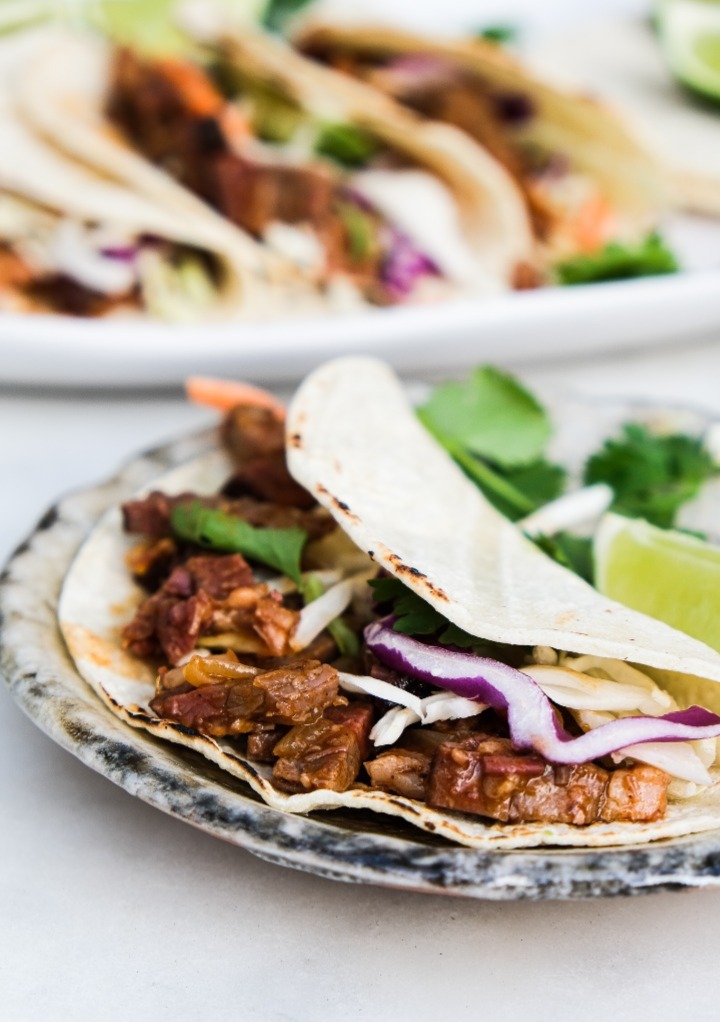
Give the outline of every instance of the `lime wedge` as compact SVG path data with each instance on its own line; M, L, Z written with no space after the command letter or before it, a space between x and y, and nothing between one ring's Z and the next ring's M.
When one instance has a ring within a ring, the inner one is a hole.
M659 5L658 16L659 32L666 58L671 70L680 82L697 93L720 102L720 4L715 0L665 0Z
M640 519L630 519L614 514L608 514L603 517L594 541L595 579L597 588L609 597L668 624L720 651L720 548L683 533L660 529Z

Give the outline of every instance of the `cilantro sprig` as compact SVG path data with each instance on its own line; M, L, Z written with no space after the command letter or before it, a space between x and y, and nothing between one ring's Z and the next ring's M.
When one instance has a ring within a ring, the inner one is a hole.
M451 622L398 579L391 577L381 577L370 581L374 599L377 605L386 609L394 618L393 629L405 635L432 637L442 644L471 650L479 655L497 655L498 644L492 643L472 635Z
M265 528L255 527L236 517L219 510L204 507L198 500L177 505L171 513L170 522L173 533L181 539L212 549L241 554L278 570L299 584L301 580L300 562L303 549L308 539L308 533L299 527L281 528Z
M549 417L538 399L512 377L492 366L479 367L466 381L444 383L437 387L418 413L422 422L499 511L512 520L518 520L561 494L565 483L565 470L561 467L548 461L544 454L552 429Z
M612 509L629 517L640 517L662 528L672 528L681 505L695 497L706 480L719 474L720 470L700 438L680 434L664 435L653 434L644 426L636 423L624 425L620 438L610 438L587 462L584 473L584 483L589 484L603 482L610 486L614 494Z
M490 366L477 369L467 380L439 385L419 411L419 418L485 496L503 515L516 522L564 493L567 481L565 469L547 459L545 452L551 429L550 419L540 402L513 378ZM583 484L606 483L614 491L612 510L631 517L641 517L663 528L673 528L680 507L696 496L705 481L719 474L720 470L699 438L676 434L667 436L657 435L638 423L624 425L621 436L610 439L586 461ZM550 557L591 582L593 573L591 539L563 532L550 536L533 537L533 541Z
M574 256L556 264L554 271L560 285L577 285L676 273L679 268L677 259L657 232L652 232L637 244L623 245L613 241L597 252Z

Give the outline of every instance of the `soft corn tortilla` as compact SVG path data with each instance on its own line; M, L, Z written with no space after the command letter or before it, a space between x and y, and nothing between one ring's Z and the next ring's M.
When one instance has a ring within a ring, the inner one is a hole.
M629 224L644 225L649 217L670 200L671 185L664 170L616 110L585 95L558 87L531 71L497 46L480 39L450 39L426 36L394 26L369 22L353 11L344 19L331 20L311 8L310 13L299 20L293 37L300 47L316 44L326 50L357 55L396 57L407 55L425 55L441 58L470 74L501 89L528 94L538 110L523 132L524 137L549 149L570 156L575 167L599 181Z
M692 681L720 690L720 657L707 647L653 620L612 603L533 549L509 522L499 516L420 427L400 385L385 365L368 359L346 359L330 363L311 376L298 393L289 412L289 459L294 476L317 495L358 545L462 627L482 636L533 644L552 641L567 650L596 653L701 675ZM143 596L126 569L123 556L135 540L123 534L118 508L106 514L80 551L66 579L59 606L60 625L79 672L113 712L130 725L197 752L247 784L272 808L292 813L338 808L366 809L394 817L462 845L482 849L511 849L543 846L598 847L636 844L714 829L720 826L720 784L691 799L670 803L665 819L651 824L617 823L578 827L535 823L506 825L430 808L421 803L358 785L344 793L322 791L288 796L272 787L269 768L249 762L227 744L153 717L147 706L155 691L152 668L122 650L119 634ZM183 491L214 493L231 469L221 451L196 460L156 480L152 486L174 494Z

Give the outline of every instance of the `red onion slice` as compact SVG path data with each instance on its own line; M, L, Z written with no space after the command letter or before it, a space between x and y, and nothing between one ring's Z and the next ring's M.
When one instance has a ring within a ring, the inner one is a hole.
M518 749L533 748L552 763L575 764L592 761L631 745L660 741L687 741L720 736L720 716L698 706L656 717L629 716L612 721L575 738L559 724L552 704L534 680L527 675L498 661L443 647L426 645L394 630L386 619L367 626L364 638L368 647L383 663L412 677L448 690L460 696L483 702L497 710L506 711L511 739Z

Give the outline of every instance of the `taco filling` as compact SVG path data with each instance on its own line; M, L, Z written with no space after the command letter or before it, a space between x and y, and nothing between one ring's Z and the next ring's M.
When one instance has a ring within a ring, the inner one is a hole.
M323 289L347 294L378 305L431 299L456 290L484 290L487 277L463 234L460 213L454 195L443 181L374 134L351 123L323 120L310 114L286 93L246 75L218 51L215 64L206 69L178 58L146 59L124 48L115 53L107 102L107 114L133 146L230 220L298 268Z
M641 667L612 654L612 625L608 621L608 649L599 656L591 635L582 654L571 637L566 645L500 640L489 617L468 631L443 613L453 599L420 570L406 567L399 555L372 549L373 561L345 533L363 527L363 514L320 482L314 489L325 507L288 472L283 418L275 408L239 404L225 418L221 439L235 469L218 494L153 491L122 506L124 530L138 540L125 557L129 568L146 595L121 633L124 650L150 664L157 681L147 709L158 723L217 741L229 757L249 763L276 791L295 796L317 792L374 793L428 808L508 824L590 825L657 822L665 817L669 800L686 799L711 785L720 718L704 709L682 705ZM301 401L288 427L290 465L302 480L316 471L303 462L306 443L319 455ZM383 378L358 360L348 365L348 376L367 372L382 391ZM372 505L377 479L358 484ZM554 564L556 584L563 586L566 571ZM328 386L320 371L316 387Z
M194 319L213 307L220 287L221 269L209 252L113 224L88 221L50 209L12 191L0 188L0 308L5 311L57 313L85 317L135 314L140 312L171 321Z
M651 220L636 217L643 204L642 183L629 181L636 174L644 174L647 193L658 192L658 179L647 156L624 131L611 112L582 98L564 94L539 80L496 45L481 39L443 42L381 27L326 23L309 19L308 26L301 25L295 43L309 56L341 72L365 82L424 117L458 127L488 151L509 172L523 196L537 238L553 261L600 250L610 242L628 243L653 224ZM613 164L612 153L630 167L626 190Z

